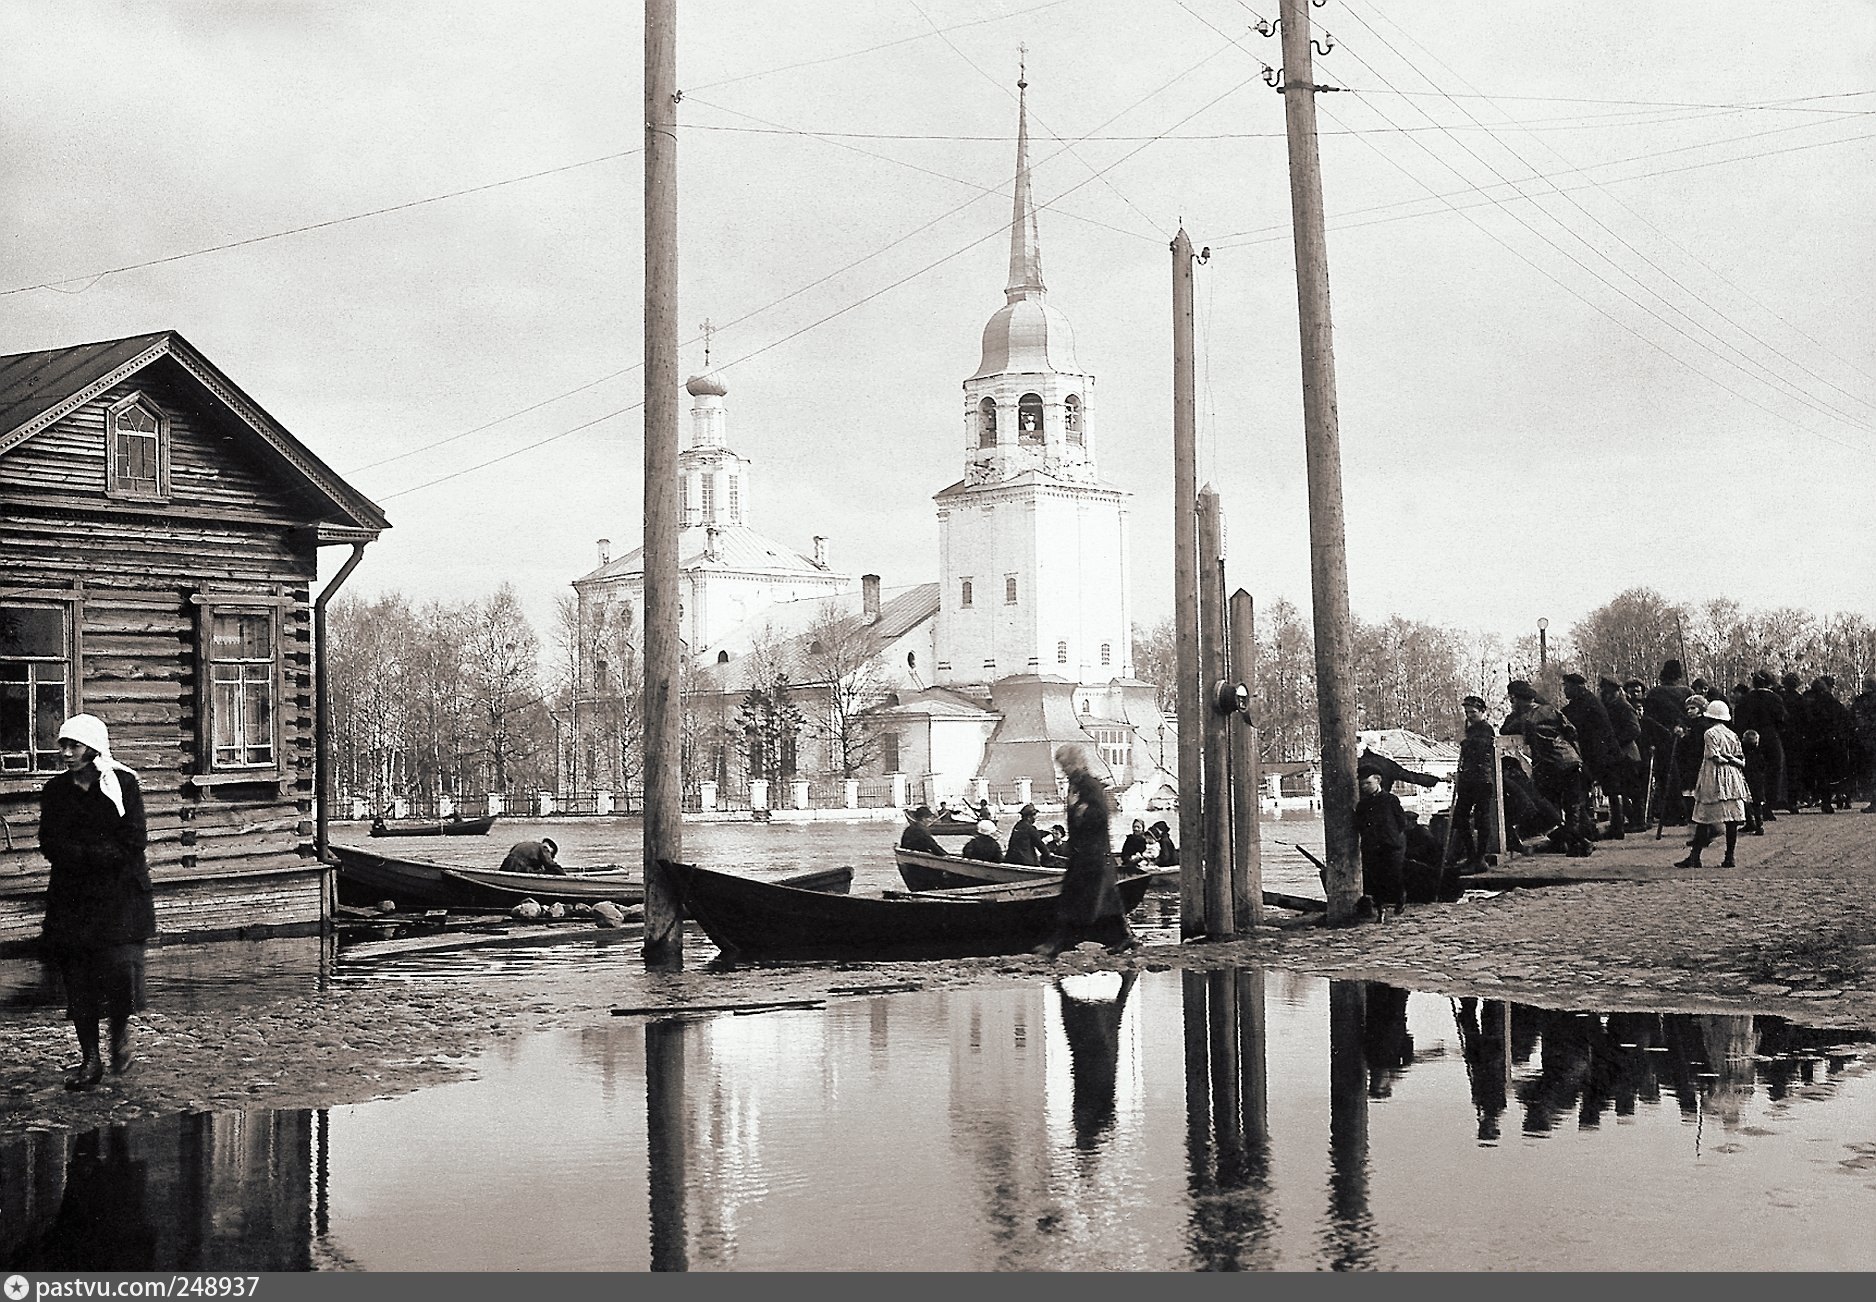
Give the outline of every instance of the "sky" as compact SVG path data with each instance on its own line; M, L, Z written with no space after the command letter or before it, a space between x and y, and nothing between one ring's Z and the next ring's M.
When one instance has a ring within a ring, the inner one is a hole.
M1650 585L1671 598L1876 614L1876 3L1822 0L1776 22L1761 4L1536 0L1488 9L1444 0L1330 0L1311 15L1330 52L1316 61L1320 118L1351 607L1364 620L1399 615L1514 639L1545 618L1559 631L1627 587ZM392 520L345 591L462 602L512 582L544 640L569 582L639 541L642 494L642 11L634 4L414 0L7 0L0 12L0 354L177 329ZM1103 477L1129 491L1135 618L1171 615L1171 237L1181 224L1210 255L1196 277L1199 468L1225 505L1228 585L1308 609L1311 577L1283 103L1261 74L1282 55L1253 25L1277 12L1268 0L767 0L679 7L679 315L684 375L704 369L700 323L715 323L712 363L729 383L729 445L752 461L752 525L806 553L825 534L835 568L902 586L939 577L934 493L961 476L967 442L961 383L976 367L983 324L1004 301L1019 56L1026 68L1044 278L1095 378L1088 426Z

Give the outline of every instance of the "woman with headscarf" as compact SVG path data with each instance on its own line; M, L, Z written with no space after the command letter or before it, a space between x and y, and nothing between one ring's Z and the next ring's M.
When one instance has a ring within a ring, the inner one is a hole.
M1071 745L1059 748L1054 757L1066 780L1067 864L1058 905L1057 927L1053 937L1034 951L1050 959L1077 941L1094 940L1120 949L1134 944L1117 884L1117 875L1109 828L1111 799L1103 782L1089 767L1083 754Z
M101 1081L105 1067L100 1052L100 1017L109 1017L111 1071L120 1074L130 1066L129 1016L144 1007L144 943L156 933L151 886L146 860L147 833L143 799L136 773L113 758L106 724L94 716L80 713L65 721L58 736L66 771L49 779L42 792L39 831L40 846L50 863L43 933L49 957L63 977L67 1007L84 1058L65 1083L68 1090L90 1090Z
M1700 868L1702 849L1714 839L1716 828L1724 827L1726 851L1721 867L1733 868L1737 836L1750 795L1745 775L1745 757L1741 742L1729 726L1732 711L1724 700L1709 701L1703 712L1709 723L1702 737L1702 758L1695 783L1694 840L1690 854L1675 866Z

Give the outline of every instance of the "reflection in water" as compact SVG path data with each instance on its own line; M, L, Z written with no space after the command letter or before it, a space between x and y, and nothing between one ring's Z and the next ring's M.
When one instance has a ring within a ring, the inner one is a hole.
M511 1038L478 1063L479 1078L329 1112L255 1111L153 1118L83 1136L37 1133L0 1145L0 1267L51 1269L1158 1270L1448 1268L1876 1267L1876 1148L1866 1135L1876 1090L1872 1037L1741 1016L1555 1010L1409 993L1390 986L1246 970L1084 975L1051 982L873 997L813 1011L601 1025Z

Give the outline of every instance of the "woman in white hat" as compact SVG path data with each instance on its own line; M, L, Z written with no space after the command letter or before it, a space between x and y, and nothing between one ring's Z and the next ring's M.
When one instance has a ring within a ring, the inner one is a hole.
M137 775L112 757L106 725L94 716L80 713L65 721L58 736L66 771L51 778L42 790L39 840L50 865L43 933L51 961L62 972L68 1010L84 1059L65 1083L68 1090L90 1090L101 1081L105 1068L100 1049L100 1017L109 1017L111 1071L121 1074L130 1064L129 1016L144 1007L144 943L156 933L152 893L146 860L147 833L143 800Z
M1726 851L1721 867L1734 868L1736 840L1751 793L1745 776L1744 746L1729 726L1732 710L1724 700L1715 699L1706 704L1703 713L1707 722L1702 741L1702 756L1694 786L1694 838L1691 851L1676 867L1701 867L1701 850L1715 838L1715 828L1724 827Z

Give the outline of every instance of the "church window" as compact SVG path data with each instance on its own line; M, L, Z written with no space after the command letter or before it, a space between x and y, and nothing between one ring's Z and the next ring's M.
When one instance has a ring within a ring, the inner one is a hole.
M978 447L983 448L990 448L998 445L995 401L986 397L979 405L978 414Z
M881 758L882 772L891 773L900 771L901 762L899 734L895 731L888 731L881 734Z
M909 670L916 670L917 665L916 658L916 653L913 651L908 651L906 656L907 666Z
M1056 653L1056 662L1059 664L1066 664L1068 659L1068 645L1066 641L1062 640L1057 642Z
M960 585L960 606L966 608L972 606L972 579L968 577L962 577Z
M1018 408L1018 443L1027 446L1040 446L1044 443L1043 428L1043 403L1039 394L1027 393L1020 398Z
M706 523L715 521L715 475L706 474L701 479L701 508L703 517Z
M1018 600L1018 586L1017 575L1005 575L1005 604L1014 605Z
M141 395L134 394L112 407L107 414L107 495L114 497L167 498L169 476L168 421Z
M741 513L740 492L740 476L733 473L727 477L728 495L728 509L731 524L739 522Z
M1064 424L1067 442L1072 446L1085 446L1085 436L1083 428L1081 402L1077 395L1071 394L1064 399Z
M1111 662L1111 644L1104 642L1100 648L1100 662L1102 666L1108 666Z
M690 506L689 477L685 475L680 477L679 487L680 527L687 527L691 525Z
M717 664L727 664L730 659L730 653L726 650L720 650L717 657Z

